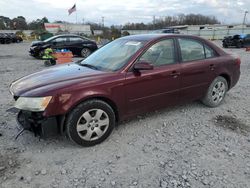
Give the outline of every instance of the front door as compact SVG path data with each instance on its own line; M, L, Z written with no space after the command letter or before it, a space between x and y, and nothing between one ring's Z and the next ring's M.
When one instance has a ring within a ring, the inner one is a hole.
M67 37L59 37L55 39L50 42L50 44L51 44L53 49L65 49L65 45L67 42Z
M169 105L175 104L178 100L179 89L180 85L180 75L179 77L180 66L176 59L176 49L174 43L174 39L166 39L157 42L147 49L147 51L140 57L136 63L140 63L142 61L151 63L154 67L153 70L145 70L138 72L132 70L126 74L125 90L126 94L127 107L129 114L133 115L144 112L150 111L164 106Z

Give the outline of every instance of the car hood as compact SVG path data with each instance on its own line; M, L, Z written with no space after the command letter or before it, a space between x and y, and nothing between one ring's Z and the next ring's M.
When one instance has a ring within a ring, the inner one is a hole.
M55 92L58 89L69 86L76 83L81 83L81 84L85 82L89 83L93 83L93 80L98 80L105 75L109 74L111 73L91 69L80 65L76 63L70 63L68 64L58 65L44 70L24 77L20 79L15 81L11 84L10 91L14 96L27 96L31 95L41 96L45 93L51 91Z

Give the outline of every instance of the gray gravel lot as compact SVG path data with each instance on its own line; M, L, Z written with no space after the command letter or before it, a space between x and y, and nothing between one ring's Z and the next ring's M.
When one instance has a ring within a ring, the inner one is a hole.
M15 114L5 111L13 106L14 101L8 90L9 84L14 80L30 73L44 69L43 62L28 56L29 43L0 45L0 91L1 95L0 104L0 187L23 188L30 187L34 188L61 187L163 187L228 187L246 188L250 186L250 101L250 80L249 76L250 68L250 53L242 49L227 49L241 56L241 77L239 83L228 93L224 102L219 108L208 108L199 102L195 102L161 110L120 123L109 138L102 144L88 148L82 148L61 137L52 138L44 140L36 138L29 132L25 133L16 140L13 139L17 131L16 127ZM220 41L215 42L220 45Z

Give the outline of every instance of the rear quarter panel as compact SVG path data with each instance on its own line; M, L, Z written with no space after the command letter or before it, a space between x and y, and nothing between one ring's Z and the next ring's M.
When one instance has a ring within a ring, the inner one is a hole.
M238 58L230 54L226 54L218 58L218 61L216 70L216 74L217 76L221 75L228 76L229 85L229 89L230 89L235 86L239 79L240 75L240 66L236 64L236 59Z

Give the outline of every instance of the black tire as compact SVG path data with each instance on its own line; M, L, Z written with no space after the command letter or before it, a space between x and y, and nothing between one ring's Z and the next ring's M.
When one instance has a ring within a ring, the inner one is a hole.
M87 57L92 53L90 49L88 48L83 48L81 51L81 57L86 58Z
M237 42L236 47L239 48L243 47L243 46L242 42Z
M44 54L44 50L40 50L38 53L38 54L37 58L39 59L43 59L42 58Z
M106 102L99 100L90 100L80 104L71 111L66 121L66 131L68 136L70 140L82 146L88 147L89 146L93 146L102 142L110 135L113 130L115 126L115 114L113 110ZM101 126L95 125L102 121L106 121L108 117L108 123L106 126L104 125ZM99 119L94 119L97 115L97 110L103 111L103 112ZM90 115L91 119L90 121L86 121L84 113ZM100 138L95 130L101 131L101 132L103 128L102 136L101 134ZM78 131L79 126L87 130ZM91 138L86 138L89 134ZM106 118L103 120L101 120L101 118ZM91 114L92 112L96 114ZM84 121L83 123L80 121ZM80 124L82 125L78 125L78 123Z
M52 65L50 61L51 60L45 60L44 63L45 66L51 66Z
M228 90L228 84L225 78L221 76L217 76L210 85L207 91L206 95L202 100L202 102L206 105L210 107L216 107L220 105L223 101L225 97L226 93ZM221 86L225 85L224 86L224 87ZM221 88L218 87L220 86ZM217 87L219 88L216 88Z
M226 48L228 48L228 45L224 43L223 42L223 47Z

